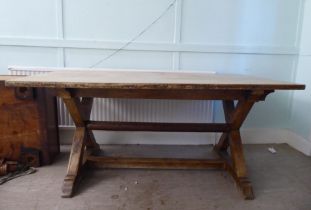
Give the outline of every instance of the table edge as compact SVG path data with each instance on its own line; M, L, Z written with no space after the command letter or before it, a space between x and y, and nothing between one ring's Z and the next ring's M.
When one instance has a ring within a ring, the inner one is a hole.
M140 83L136 84L128 83L94 83L80 84L49 82L43 82L45 83L37 82L33 82L15 81L5 80L5 86L10 87L24 87L43 88L64 89L62 88L75 89L163 89L181 89L194 90L198 89L215 90L273 90L304 90L306 87L306 85L293 83L286 84L180 84L172 83L168 84L164 83L163 84L153 83Z

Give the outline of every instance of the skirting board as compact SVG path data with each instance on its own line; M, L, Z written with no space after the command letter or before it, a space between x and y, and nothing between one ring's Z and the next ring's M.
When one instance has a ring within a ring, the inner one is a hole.
M174 132L170 133L166 132L133 132L95 131L94 133L98 143L101 144L146 144L169 145L198 145L215 144L217 138L219 138L220 134L208 133L180 133ZM311 157L311 142L291 131L286 129L270 128L246 128L241 130L242 141L246 144L275 144L286 143L295 149ZM74 128L72 127L64 127L60 129L60 144L71 144Z
M277 128L248 128L246 129L242 129L241 135L242 137L243 143L250 144L269 144L276 143L274 144L286 143L290 146L308 156L311 156L311 141L308 140L302 137L294 132L287 129Z

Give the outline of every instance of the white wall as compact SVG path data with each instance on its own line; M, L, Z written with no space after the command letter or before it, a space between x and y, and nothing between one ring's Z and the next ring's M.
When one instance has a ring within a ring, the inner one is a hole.
M222 73L237 73L255 75L276 79L291 81L295 80L300 31L300 25L304 0L177 0L175 6L145 34L125 50L117 54L110 59L102 63L97 67L128 68L181 70L214 71ZM133 37L157 17L173 0L95 0L91 1L79 0L30 0L26 1L16 0L0 0L0 73L7 73L7 65L87 67L93 64L109 53L118 48ZM258 103L247 120L246 127L277 128L290 128L292 101L292 93L287 91L270 95L265 103ZM215 116L216 121L222 120L222 112L218 103L216 103Z
M308 112L311 106L311 0L306 0L305 5L302 28L301 37L299 58L297 68L297 72L296 81L302 83L306 84L306 91L296 92L294 95L294 99L292 117L292 126L293 124L292 130L297 133L304 138L311 142L311 116L309 112Z

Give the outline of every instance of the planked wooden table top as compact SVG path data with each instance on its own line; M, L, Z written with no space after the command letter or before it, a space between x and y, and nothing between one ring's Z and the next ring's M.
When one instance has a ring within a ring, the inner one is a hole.
M15 79L18 77L22 77L24 76L10 75L0 75L0 81L4 81L8 80Z
M5 81L18 78L18 77L22 77L24 76L9 75L0 75L0 84L1 86L5 85Z
M139 71L121 70L116 71L112 70L108 70L96 71L92 69L74 70L66 70L66 67L50 73L24 77L20 78L14 78L6 80L6 86L19 87L36 87L59 88L100 88L107 89L210 89L225 89L270 90L281 89L285 90L304 89L305 85L266 79L257 77L241 75L220 74L184 72Z

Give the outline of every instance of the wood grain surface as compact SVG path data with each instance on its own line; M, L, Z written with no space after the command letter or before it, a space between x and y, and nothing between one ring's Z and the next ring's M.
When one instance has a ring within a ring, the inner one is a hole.
M4 81L12 79L16 79L18 77L22 77L24 76L10 75L0 75L0 81Z
M18 100L15 96L14 88L7 88L3 87L4 80L8 79L17 78L14 76L7 76L1 75L0 78L0 145L0 158L5 158L9 160L19 160L20 156L21 146L34 148L39 150L41 147L41 143L38 139L40 138L40 133L38 132L39 124L39 113L36 104L31 100Z
M40 161L42 165L50 164L55 156L59 153L58 131L57 127L56 102L54 97L50 95L50 92L39 88L36 92L35 97L21 99L16 97L17 92L15 88L4 87L5 80L15 78L20 78L24 76L18 76L0 75L0 158L4 158L10 160L20 161L22 157L21 154L21 148L31 148L40 151Z
M6 86L21 87L38 87L61 88L91 88L110 89L114 88L119 89L211 89L238 89L263 90L286 89L304 89L305 85L272 80L250 76L240 75L218 74L203 73L179 72L141 71L133 70L134 71L124 70L110 70L96 71L91 69L87 70L67 70L64 68L56 71L41 75L37 75L8 80L6 82Z

